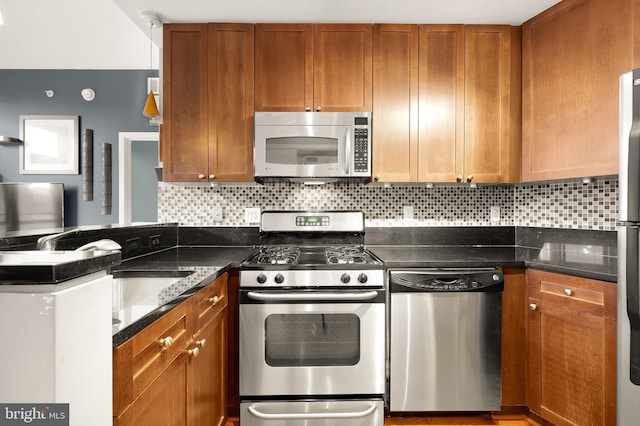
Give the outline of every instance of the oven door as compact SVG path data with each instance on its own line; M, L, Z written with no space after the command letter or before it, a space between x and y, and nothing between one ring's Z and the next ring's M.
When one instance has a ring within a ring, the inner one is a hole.
M384 422L384 408L382 399L373 399L369 400L336 400L314 401L286 401L264 402L249 401L240 404L241 426L295 426L303 424L307 426L382 426Z
M303 125L301 126L264 126L256 127L255 142L254 173L256 177L345 177L350 175L349 150L352 144L351 139L352 126L323 126Z
M363 395L382 395L385 390L385 327L384 290L342 291L259 291L241 290L239 314L240 334L239 350L240 360L239 388L241 397L278 396Z

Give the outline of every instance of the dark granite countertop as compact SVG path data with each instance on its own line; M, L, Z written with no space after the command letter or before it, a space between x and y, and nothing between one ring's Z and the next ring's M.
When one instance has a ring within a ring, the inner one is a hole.
M109 268L120 263L121 259L121 251L45 251L36 250L32 251L0 251L0 284L4 285L21 284L57 284L81 276Z

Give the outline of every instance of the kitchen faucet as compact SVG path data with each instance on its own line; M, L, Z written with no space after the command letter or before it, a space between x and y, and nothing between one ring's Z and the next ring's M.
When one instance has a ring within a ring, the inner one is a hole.
M51 251L56 250L56 247L59 240L64 237L71 234L75 234L80 231L79 227L68 231L62 232L61 233L44 236L37 240L37 250L47 250Z

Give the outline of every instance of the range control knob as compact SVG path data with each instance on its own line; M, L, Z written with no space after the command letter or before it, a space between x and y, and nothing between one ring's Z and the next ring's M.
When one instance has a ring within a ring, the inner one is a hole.
M362 273L358 276L358 280L359 282L364 284L365 283L368 281L368 278L366 274Z
M343 273L340 278L343 283L349 283L351 278L349 274L345 273Z
M267 278L265 274L261 273L257 276L257 278L256 279L258 283L263 284L267 281Z
M277 274L275 277L275 282L279 284L283 283L284 279L284 276L281 274Z

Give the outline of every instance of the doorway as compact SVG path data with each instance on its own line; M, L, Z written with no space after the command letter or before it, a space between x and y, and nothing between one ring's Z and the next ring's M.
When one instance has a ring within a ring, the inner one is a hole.
M158 156L159 136L158 132L119 132L119 224L129 225L133 222L157 222L157 199L158 181L155 170L158 165Z

